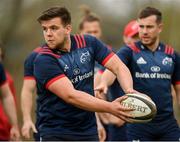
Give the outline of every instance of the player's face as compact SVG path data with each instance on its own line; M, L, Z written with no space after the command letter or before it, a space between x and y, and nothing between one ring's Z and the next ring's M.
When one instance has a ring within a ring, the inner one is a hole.
M49 47L49 48L54 49L60 48L58 49L60 49L64 47L64 44L68 38L69 35L71 31L71 26L69 25L64 26L62 23L61 19L58 17L56 18L55 18L45 21L43 21L42 20L41 25L43 29L43 34L46 42Z
M159 41L159 35L162 30L162 25L161 23L157 23L156 20L156 16L154 15L148 17L147 18L139 19L138 18L139 28L139 37L143 44L147 46L150 46L155 44L158 39Z
M81 31L82 34L89 34L99 39L101 36L101 32L102 34L100 24L98 21L93 21L95 22L85 22L83 25L83 29Z

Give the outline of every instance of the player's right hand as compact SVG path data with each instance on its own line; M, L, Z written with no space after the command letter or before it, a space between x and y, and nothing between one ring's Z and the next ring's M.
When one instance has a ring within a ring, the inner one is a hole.
M37 129L35 127L34 123L30 120L25 122L24 122L23 126L21 130L22 134L23 137L27 139L30 139L30 130L32 129L34 133L37 133Z
M128 96L123 96L118 98L112 102L110 103L112 103L111 106L112 110L110 110L110 113L114 115L127 122L132 122L127 118L133 118L132 114L129 113L129 112L134 110L135 109L125 107L122 105L121 104L122 101L128 98L126 97Z
M108 86L102 83L100 84L96 87L95 86L94 92L95 90L95 96L100 99L105 99L105 95L107 94Z

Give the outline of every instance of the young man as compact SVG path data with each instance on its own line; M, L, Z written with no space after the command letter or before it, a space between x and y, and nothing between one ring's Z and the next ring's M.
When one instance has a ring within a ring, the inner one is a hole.
M163 44L160 40L160 34L162 30L162 16L161 12L157 9L151 7L147 7L141 11L138 17L139 31L139 35L140 41L134 44L126 46L120 49L117 54L122 61L128 66L132 74L133 79L134 83L134 87L136 90L146 94L156 103L157 107L157 114L155 118L150 122L142 124L128 124L128 139L131 140L154 141L161 141L165 140L170 141L178 141L180 137L180 130L174 116L173 112L173 108L171 90L171 84L173 84L178 98L178 102L180 102L180 55L174 51L174 50L171 46ZM103 89L108 85L112 84L115 78L113 74L109 72L105 72L102 78L102 82L100 88ZM107 78L111 78L111 80L107 80Z
M5 138L5 134L6 134L4 127L6 124L3 123L1 126L4 128L0 128L1 131L2 129L2 132L0 132L0 138L2 141L9 140L19 140L20 136L20 134L18 128L17 116L16 112L16 108L15 103L13 99L13 96L8 85L8 84L5 73L4 69L1 63L0 64L0 82L1 100L3 108L2 112L7 112L6 113L7 115L11 124L11 127L9 131L10 131L10 138ZM2 113L0 117L1 117L2 120L4 118L3 113Z
M119 58L110 51L102 42L91 36L77 35L70 35L71 31L71 18L69 13L66 8L60 7L52 7L42 13L38 20L42 27L44 36L48 50L41 51L36 57L34 64L34 75L36 80L38 93L37 104L38 129L42 140L98 140L95 115L94 112L108 112L128 122L128 117L132 117L128 112L132 110L123 107L120 103L125 97L119 98L112 102L104 101L94 97L93 84L94 62L96 60L117 75L117 77L122 87L126 93L130 92L134 92L133 87L132 79L129 71Z

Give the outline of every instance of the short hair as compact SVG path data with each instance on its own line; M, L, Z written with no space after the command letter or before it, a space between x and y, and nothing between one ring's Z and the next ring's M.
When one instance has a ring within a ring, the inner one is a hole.
M81 9L84 13L84 15L80 22L79 26L79 30L82 30L85 22L95 22L96 21L100 23L100 19L96 14L91 12L89 8L90 7L88 7L84 5L80 7Z
M71 16L69 11L64 7L52 7L42 12L42 14L37 20L40 24L43 20L44 21L50 20L57 17L61 18L62 22L63 25L65 26L69 24L71 24Z
M155 15L156 17L156 21L157 23L161 23L162 19L162 14L158 9L151 7L146 7L145 9L141 10L138 16L139 19L146 18L150 16Z

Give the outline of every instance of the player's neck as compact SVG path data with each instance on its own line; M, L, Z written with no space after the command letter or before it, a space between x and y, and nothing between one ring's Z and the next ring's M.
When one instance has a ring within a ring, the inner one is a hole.
M69 35L65 40L62 48L60 49L65 52L70 52L71 48L71 40Z
M159 38L157 38L157 39L154 43L150 45L146 45L148 49L152 51L152 52L156 51L157 47L158 49L159 42Z

